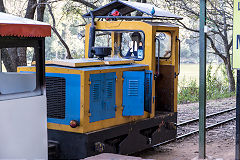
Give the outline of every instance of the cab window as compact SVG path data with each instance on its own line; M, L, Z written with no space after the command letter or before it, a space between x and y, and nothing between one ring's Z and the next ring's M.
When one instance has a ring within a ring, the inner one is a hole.
M143 32L139 32L135 31L137 32L125 32L121 33L122 35L121 45L121 49L120 56L124 58L138 60L142 60L144 57L144 45L145 41L144 40L144 36Z
M111 32L107 31L96 31L95 45L94 43L95 47L111 47L111 42L112 44L111 37Z
M20 67L19 64L19 59L15 59L18 61L9 61L11 60L7 53L12 53L11 57L12 56L16 56L17 52L26 52L27 59L26 62L22 62L22 64L25 63L24 66L31 66L31 63L33 59L34 52L34 48L33 47L29 47L25 48L4 48L0 49L2 53L2 57L0 57L0 96L21 93L32 92L37 88L36 73L28 72L17 72L17 68Z
M156 41L156 46L155 57L158 57L159 55L160 58L167 59L171 57L172 51L171 53L172 40L172 36L170 32L157 32L156 35L155 39Z
M138 61L140 61L144 59L144 54L145 38L144 33L141 31L116 31L112 30L108 31L100 30L96 30L95 46L100 47L112 47L112 55L115 57L119 57L128 59L132 59Z

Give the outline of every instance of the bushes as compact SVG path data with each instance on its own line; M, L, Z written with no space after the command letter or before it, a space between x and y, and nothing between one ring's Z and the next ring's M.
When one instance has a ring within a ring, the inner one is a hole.
M192 80L186 81L185 76L182 81L182 82L179 83L179 88L178 99L178 103L180 104L185 103L189 103L198 101L198 85L196 81L197 80Z
M233 96L236 93L230 92L229 91L228 80L227 78L226 71L224 67L224 65L219 65L217 69L214 71L213 72L213 67L211 63L208 67L206 77L206 82L207 100L210 100L224 98ZM197 102L199 99L199 92L198 87L199 87L196 81L197 80L192 80L186 81L185 77L182 82L179 83L178 104L187 103Z

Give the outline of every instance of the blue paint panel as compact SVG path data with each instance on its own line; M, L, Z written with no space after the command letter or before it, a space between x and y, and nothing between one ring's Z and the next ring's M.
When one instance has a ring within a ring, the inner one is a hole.
M152 112L152 78L153 76L152 71L147 70L146 72L145 70L145 81L144 96L144 110L150 113Z
M143 71L125 71L124 73L123 71L123 76L124 80L123 85L123 116L140 116L144 115L144 86L145 72Z
M94 122L107 119L114 118L115 116L115 98L116 78L116 74L114 71L113 73L109 73L93 74L90 75L90 79L91 83L90 88L90 111L91 115L90 118L90 122Z
M80 75L72 74L53 73L46 73L46 76L49 77L61 77L65 78L66 82L66 100L65 107L66 105L65 112L65 119L61 119L49 118L47 120L48 122L53 123L69 125L69 122L72 120L76 120L80 122L80 101L81 79Z

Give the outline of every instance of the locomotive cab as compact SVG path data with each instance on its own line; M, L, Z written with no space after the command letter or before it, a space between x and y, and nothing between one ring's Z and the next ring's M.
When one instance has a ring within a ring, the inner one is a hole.
M169 23L151 22L145 21L119 21L103 22L99 21L101 22L96 22L96 35L102 35L95 37L95 46L100 47L102 41L106 42L105 46L110 47L112 51L108 58L121 58L134 60L134 63L139 64L143 64L148 65L148 70L151 70L153 74L152 97L151 103L152 103L151 107L148 109L150 113L150 117L154 117L156 113L157 114L163 112L177 112L177 84L179 71L179 53L180 43L178 38L179 34L179 30L178 26L173 25ZM85 57L88 57L89 49L89 43L85 42ZM86 39L89 39L89 31L92 24L86 25ZM98 56L94 56L95 59Z

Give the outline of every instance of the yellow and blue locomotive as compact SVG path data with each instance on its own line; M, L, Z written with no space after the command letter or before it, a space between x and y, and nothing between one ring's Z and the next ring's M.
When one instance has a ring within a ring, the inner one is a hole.
M177 106L177 86L179 71L179 53L180 49L179 34L179 27L169 23L159 22L159 19L181 19L181 17L162 10L150 4L142 4L134 2L116 0L107 5L92 11L83 17L92 18L92 23L86 26L85 58L81 59L55 60L46 62L46 85L47 105L48 127L48 138L53 141L59 144L60 158L82 158L105 152L109 152L123 154L130 154L145 149L162 142L176 138ZM35 72L35 67L19 67L18 72ZM142 12L143 16L129 16L134 11ZM97 17L99 21L94 21Z

